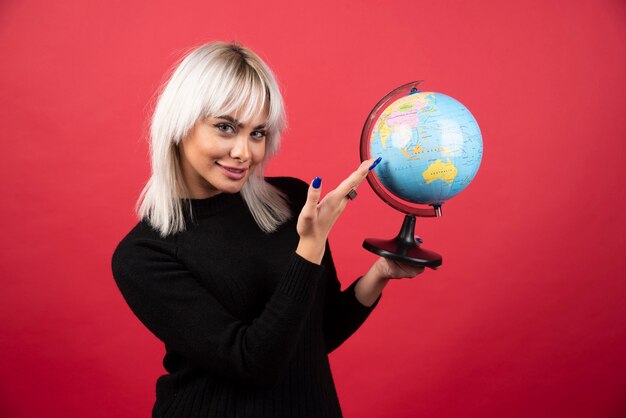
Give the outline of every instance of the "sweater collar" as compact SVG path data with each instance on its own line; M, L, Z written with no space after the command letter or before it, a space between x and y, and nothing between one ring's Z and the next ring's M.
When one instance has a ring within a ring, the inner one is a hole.
M227 193L221 193L210 198L200 199L189 199L185 201L192 206L191 207L194 217L203 217L210 216L214 214L233 207L244 202L240 193L235 193L231 194Z

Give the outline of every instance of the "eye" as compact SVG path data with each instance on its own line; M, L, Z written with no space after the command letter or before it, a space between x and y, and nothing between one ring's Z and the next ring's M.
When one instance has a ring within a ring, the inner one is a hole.
M225 123L218 123L214 125L221 133L230 134L234 133L235 131L234 127L232 125Z
M251 135L254 139L261 140L265 139L267 135L267 132L264 130L256 130L251 133Z

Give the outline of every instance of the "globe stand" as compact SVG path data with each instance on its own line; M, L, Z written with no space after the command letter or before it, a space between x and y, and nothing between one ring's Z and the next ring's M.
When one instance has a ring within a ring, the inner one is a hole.
M415 228L415 216L410 214L406 214L400 232L395 238L388 240L369 238L363 241L363 247L367 250L383 257L406 264L433 268L441 266L442 262L442 256L437 253L421 248L422 239L415 236L414 232Z

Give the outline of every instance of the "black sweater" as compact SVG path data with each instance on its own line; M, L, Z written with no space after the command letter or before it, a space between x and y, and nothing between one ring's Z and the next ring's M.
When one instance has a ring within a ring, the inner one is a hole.
M166 351L163 364L168 373L158 378L153 417L340 417L341 412L333 382L327 355L349 337L364 321L372 309L360 304L354 294L354 283L342 292L328 246L321 266L309 262L294 253L299 239L296 229L297 217L305 201L308 186L299 180L288 178L267 179L289 197L294 217L273 233L267 234L260 230L239 194L220 194L212 198L191 201L194 219L188 219L186 231L163 238L143 220L119 244L113 256L112 267L115 280L131 309L148 329L164 342Z

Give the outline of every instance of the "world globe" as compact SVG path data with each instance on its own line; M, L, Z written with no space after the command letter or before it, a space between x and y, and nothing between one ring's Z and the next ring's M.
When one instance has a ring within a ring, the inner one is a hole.
M483 150L481 132L476 120L466 107L454 98L441 93L420 91L416 81L399 87L388 94L374 107L367 119L361 137L361 160L382 156L382 160L368 176L368 181L380 198L394 208L406 214L404 223L398 236L390 240L368 239L363 244L366 249L389 258L410 264L434 267L441 265L442 258L439 254L420 248L422 239L414 236L415 216L426 217L441 216L441 206L466 188L475 177L481 162ZM429 205L431 209L424 209L418 205Z

